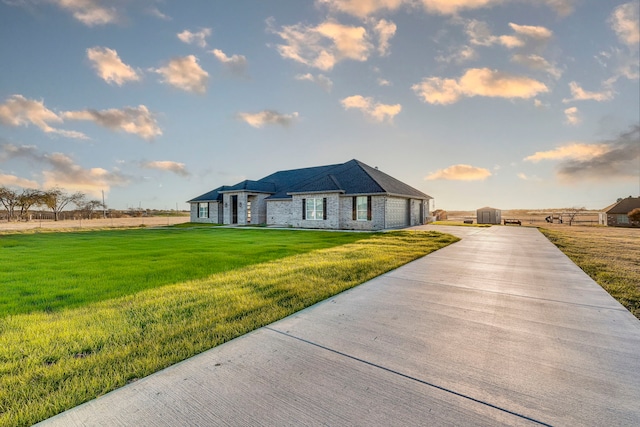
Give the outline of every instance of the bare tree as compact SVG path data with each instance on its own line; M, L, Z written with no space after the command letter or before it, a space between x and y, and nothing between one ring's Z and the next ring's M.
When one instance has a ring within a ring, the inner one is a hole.
M9 188L4 186L0 186L0 203L4 206L7 211L7 221L11 221L14 215L15 208L18 204L18 200L19 196L17 192Z
M44 195L44 203L54 214L54 220L58 221L60 212L68 205L71 203L78 206L82 204L85 196L83 192L67 193L59 188L54 188L54 189L46 191Z
M39 205L44 204L45 197L45 193L42 191L34 189L23 189L22 193L18 196L18 200L17 204L20 208L20 217L25 220L28 220L28 212L31 207L35 205Z
M104 207L103 203L97 200L90 200L88 201L82 202L82 203L78 205L79 209L82 211L83 215L86 215L87 219L91 219L92 215L95 210L100 208L104 208Z
M567 216L568 218L570 227L575 220L575 217L582 212L586 211L586 207L574 207L570 209L562 216Z

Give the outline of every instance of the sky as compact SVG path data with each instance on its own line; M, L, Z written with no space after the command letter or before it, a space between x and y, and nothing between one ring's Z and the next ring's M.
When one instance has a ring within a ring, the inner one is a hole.
M108 208L188 209L186 201L219 186L259 179L276 171L332 164L358 159L434 197L431 209L470 210L486 206L504 209L536 209L569 207L604 208L620 197L640 196L639 1L604 0L297 0L172 1L167 0L0 0L0 185L16 189L60 187L101 201L103 191Z

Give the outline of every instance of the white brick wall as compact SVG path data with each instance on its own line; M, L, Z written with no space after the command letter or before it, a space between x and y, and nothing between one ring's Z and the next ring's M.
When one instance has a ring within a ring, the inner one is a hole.
M384 228L385 210L385 196L372 196L372 220L363 221L353 220L353 215L352 211L353 207L353 196L344 196L340 198L340 228L350 230L379 230Z
M287 226L291 225L291 216L292 211L291 206L291 200L270 200L266 202L266 223L269 225L276 225Z
M209 202L209 218L198 218L199 208L199 203L190 203L190 221L196 223L211 223L216 224L221 223L221 219L219 215L220 211L220 204L217 202Z
M300 228L327 229L338 229L340 224L339 211L340 206L339 195L335 193L313 193L315 194L299 195L293 195L290 206L291 210L290 223L293 227ZM302 200L307 198L327 198L327 220L302 220Z

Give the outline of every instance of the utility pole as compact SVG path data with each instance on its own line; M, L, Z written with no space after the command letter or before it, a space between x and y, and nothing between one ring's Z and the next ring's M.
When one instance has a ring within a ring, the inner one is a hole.
M104 194L104 190L100 190L102 191L102 196L103 214L103 219L106 218L106 208Z

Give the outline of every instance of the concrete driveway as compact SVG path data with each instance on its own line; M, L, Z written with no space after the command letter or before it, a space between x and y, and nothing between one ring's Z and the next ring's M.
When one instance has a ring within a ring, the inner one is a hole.
M487 228L425 226L461 235L463 240L319 304L45 421L43 425L59 426L116 425L146 426L317 425L484 425L625 426L640 425L640 322L588 277L534 228L496 226Z

